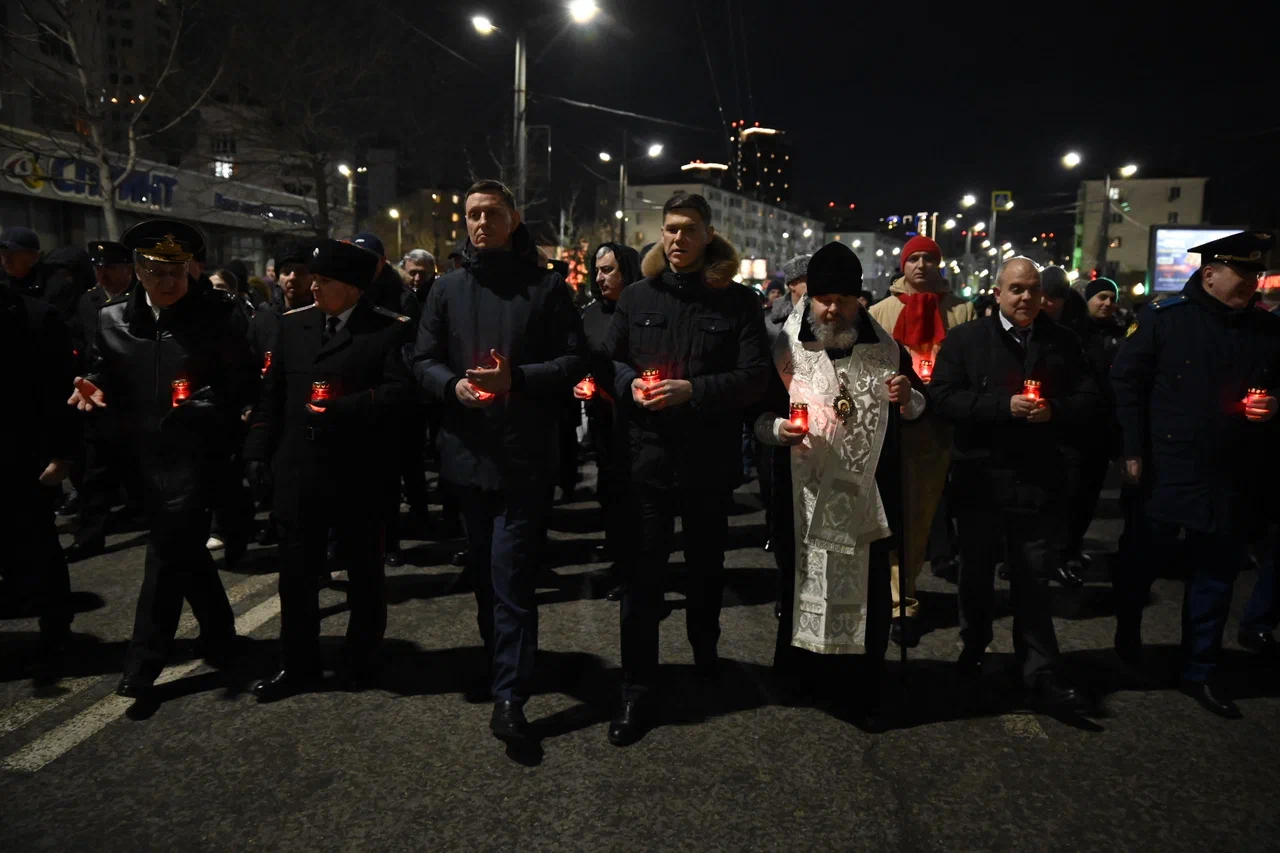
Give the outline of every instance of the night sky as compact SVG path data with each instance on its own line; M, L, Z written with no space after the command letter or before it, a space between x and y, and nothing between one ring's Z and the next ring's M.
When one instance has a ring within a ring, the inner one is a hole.
M624 126L635 143L658 140L667 145L667 169L694 158L723 160L727 144L698 25L697 8L727 121L743 118L788 131L794 151L793 201L817 211L832 199L873 217L929 209L953 214L963 193L1012 189L1017 208L1002 219L1002 232L1024 238L1044 228L1069 228L1077 182L1133 161L1142 175L1211 175L1210 219L1250 217L1258 227L1278 223L1280 139L1277 58L1266 43L1280 18L1257 3L1236 7L1249 17L1230 13L1232 4L1213 3L1221 18L1173 21L1167 6L1155 17L1111 4L932 5L759 0L600 0L603 14L586 28L570 25L560 2L478 2L473 11L488 13L501 28L507 20L526 20L530 44L529 89L706 127L708 132L681 130L541 101L532 105L530 122L553 125L557 179L593 184L583 165L612 177L617 173L595 160L601 147L616 153ZM484 69L482 73L443 56L483 91L472 112L496 123L510 111L511 42L477 37L467 21L473 10L465 0L430 15L405 13ZM1074 149L1086 156L1086 166L1069 173L1059 164L1062 153ZM636 165L632 181L644 182L646 164Z

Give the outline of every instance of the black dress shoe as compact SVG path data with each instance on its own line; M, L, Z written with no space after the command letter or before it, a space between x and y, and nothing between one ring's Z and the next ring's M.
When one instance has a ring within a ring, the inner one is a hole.
M105 537L82 540L76 540L63 551L65 558L69 563L80 561L103 553L105 549Z
M780 601L776 601L774 605L773 612L775 619L780 620L782 616L782 606Z
M451 565L458 567L465 567L467 564L469 552L465 549L454 552L450 561Z
M529 725L523 710L523 703L515 701L506 700L496 702L491 716L490 727L495 737L509 743L517 743L527 741L529 737Z
M919 645L920 633L917 621L914 617L908 617L904 619L894 619L891 629L890 636L893 642L901 647L914 648Z
M965 645L956 664L957 670L962 679L976 681L981 677L985 649L975 649Z
M931 561L931 573L937 578L952 583L956 583L958 579L959 564L955 559L947 558Z
M81 504L79 493L73 490L66 498L58 509L56 515L64 517L74 516L79 513Z
M649 723L642 701L638 699L629 699L624 701L623 705L619 713L611 722L607 735L609 742L615 746L622 747L631 745L642 739L649 729Z
M1077 690L1060 679L1055 673L1049 672L1040 675L1036 680L1035 689L1035 702L1037 709L1047 713L1071 714L1080 715L1089 709L1083 696Z
M1237 705L1229 698L1216 692L1208 683L1183 679L1180 684L1181 692L1192 698L1205 709L1216 715L1226 719L1241 719L1243 715Z
M260 703L277 701L298 694L315 690L322 682L322 673L318 670L303 670L291 668L285 668L268 678L255 683L251 690Z
M620 602L626 594L626 583L618 583L608 590L605 596L606 600L613 602Z
M277 527L274 523L268 522L264 527L257 539L257 544L261 546L270 546L276 544L279 540L279 536Z
M138 675L125 674L117 686L115 693L119 696L132 699L142 699L148 696L153 688L154 682Z
M1070 588L1080 588L1084 586L1084 580L1069 563L1062 562L1052 571L1052 578L1065 587Z
M1280 645L1271 632L1263 630L1241 630L1237 637L1239 644L1243 647L1267 658L1272 662L1280 662Z
M384 562L386 566L394 568L400 567L404 565L404 561L401 552L397 551L387 551L384 558Z

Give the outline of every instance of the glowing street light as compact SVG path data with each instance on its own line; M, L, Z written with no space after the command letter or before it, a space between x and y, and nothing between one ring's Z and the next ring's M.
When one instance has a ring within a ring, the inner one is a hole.
M972 194L965 194L961 201L961 206L966 209L976 204L977 198Z
M987 249L991 247L991 240L984 240L980 248Z
M400 213L398 209L393 207L389 209L388 213L389 217L395 220L400 220Z
M619 209L615 211L615 218L619 220L623 219L624 215L623 211Z
M955 219L949 219L945 221L944 226L943 226L945 230L950 230L954 228L957 224Z
M786 240L790 238L789 232L783 232L782 235L782 239Z
M589 22L601 11L594 0L573 0L568 5L568 9L571 17L577 23L584 24Z
M995 256L998 252L997 249L993 247L993 248L989 249L987 253L991 256Z
M986 227L986 222L979 222L974 225L972 230L977 231L983 231Z
M612 159L611 155L607 152L601 151L598 156L601 161L607 163L611 161Z
M1009 210L1013 209L1014 205L1014 201L1010 200L1006 203L1005 208L1005 210Z
M483 36L487 36L493 33L497 29L488 17L481 15L471 17L471 22L477 33Z
M1130 163L1132 164L1127 164L1120 169L1120 175L1124 178L1129 178L1136 174L1138 170L1138 165Z
M808 238L812 236L813 232L811 228L806 228L803 232L803 237Z
M397 257L403 257L402 242L403 244L403 223L400 212L397 208L393 207L389 209L388 214L392 219L396 221L397 227Z
M1009 242L1005 242L1002 246L1001 248L1006 251L1010 250L1012 248L1012 244Z
M655 143L648 146L647 155L651 158L657 158L663 153L664 147L661 143Z
M852 244L854 248L857 248L861 246L861 240L859 239L855 239Z
M883 249L877 249L876 252L876 256L879 257L883 257L884 253Z
M898 247L894 247L892 251L893 256L898 256L902 250Z
M1081 155L1077 152L1072 151L1065 154L1062 158L1063 165L1068 168L1073 168L1079 165L1082 161Z
M344 177L350 178L352 174L350 167L347 164L343 163L338 165L337 169L340 174Z

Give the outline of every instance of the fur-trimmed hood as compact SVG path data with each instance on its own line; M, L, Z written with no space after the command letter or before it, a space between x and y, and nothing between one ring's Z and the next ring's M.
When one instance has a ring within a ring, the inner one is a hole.
M716 234L706 249L703 269L705 286L712 289L722 289L728 287L739 272L739 256L735 247L723 236ZM641 268L641 274L647 278L658 278L667 268L667 261L664 249L660 243L645 255Z

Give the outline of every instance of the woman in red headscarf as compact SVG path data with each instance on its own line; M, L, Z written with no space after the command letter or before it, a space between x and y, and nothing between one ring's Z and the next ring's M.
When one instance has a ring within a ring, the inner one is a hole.
M903 276L892 283L888 297L870 308L871 316L911 353L915 373L928 383L936 353L950 328L976 318L974 307L970 302L948 291L940 273L942 254L937 242L920 234L907 242L900 255ZM895 616L899 611L899 566L905 563L907 580L905 592L906 621L895 624L892 637L898 642L913 646L918 642L917 620L919 605L915 598L915 580L922 565L932 524L946 482L952 439L950 426L928 413L918 421L904 425L902 438L909 482L914 485L905 498L905 559L893 561L892 591Z

